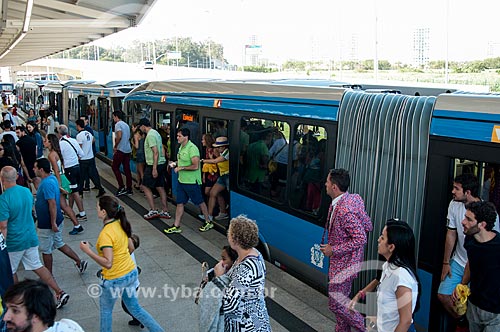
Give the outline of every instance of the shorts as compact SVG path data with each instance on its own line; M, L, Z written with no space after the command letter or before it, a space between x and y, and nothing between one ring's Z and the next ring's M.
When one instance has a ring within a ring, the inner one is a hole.
M59 232L53 232L52 229L38 229L39 244L39 248L42 254L52 254L54 249L58 249L64 246L65 244L62 237L63 227L64 223L62 223L58 226Z
M229 190L229 174L224 174L226 175L222 175L218 178L216 183L226 188L226 190Z
M136 153L135 158L136 156L136 163L143 163L147 162L145 160L145 155L144 150L137 150Z
M177 204L186 204L190 198L195 205L199 205L204 202L201 190L201 186L197 184L185 184L178 182L177 189L177 195L176 200Z
M11 265L12 274L15 274L21 261L23 263L25 270L36 270L44 266L41 262L38 250L38 246L35 246L22 251L8 252Z
M456 287L462 280L464 272L464 268L453 259L450 259L450 267L452 276L447 276L440 284L438 290L438 294L448 295L452 294Z
M80 191L79 185L80 183L80 169L79 165L77 165L72 167L66 168L64 169L64 173L69 181L70 185L71 193L75 193Z
M218 175L217 173L210 173L206 172L202 174L204 178L204 187L206 187L210 188L214 186L217 183Z
M158 175L155 179L152 174L153 166L151 165L146 165L142 181L142 184L147 187L152 189L153 188L165 187L165 177L166 163L163 164L161 164L157 165L157 169Z

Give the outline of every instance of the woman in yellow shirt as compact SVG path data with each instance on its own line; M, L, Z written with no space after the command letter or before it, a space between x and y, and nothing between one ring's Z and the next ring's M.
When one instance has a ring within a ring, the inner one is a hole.
M101 266L103 281L101 286L100 305L100 332L108 332L112 331L112 310L117 298L116 292L120 290L122 299L130 313L146 327L151 331L156 332L164 332L163 328L156 322L152 316L139 305L135 286L138 276L138 272L129 252L129 239L132 234L131 224L128 221L124 210L115 198L108 196L102 196L97 203L97 208L98 218L103 221L103 228L100 233L96 244L97 254L92 250L89 243L85 241L80 242L80 249Z

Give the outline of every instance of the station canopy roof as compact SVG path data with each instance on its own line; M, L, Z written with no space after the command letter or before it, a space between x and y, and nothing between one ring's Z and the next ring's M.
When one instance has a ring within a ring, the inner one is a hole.
M0 24L0 66L9 66L18 65L82 45L136 25L142 20L156 0L0 0L0 6L2 17Z

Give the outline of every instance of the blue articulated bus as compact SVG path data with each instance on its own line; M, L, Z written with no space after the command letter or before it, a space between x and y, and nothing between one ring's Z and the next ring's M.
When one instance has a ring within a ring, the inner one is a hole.
M41 87L38 81L25 81L16 83L15 88L16 101L18 105L20 110L27 114L30 109L34 109L37 113L41 105L40 104Z
M492 95L456 94L443 94L436 96L414 96L390 93L370 93L353 89L262 83L166 81L146 83L134 89L123 101L129 124L147 116L166 140L167 154L172 161L176 159L176 129L185 126L191 130L191 140L199 146L203 134L228 137L230 144L230 175L229 210L232 217L243 213L258 222L260 231L260 249L269 261L326 293L328 259L322 256L319 249L330 199L325 195L324 184L329 168L348 168L352 179L349 191L358 193L364 198L367 210L373 221L374 231L370 234L365 256L367 261L377 259L377 240L387 219L397 217L407 221L414 231L418 245L418 272L422 282L421 309L414 315L418 330L436 331L442 328L444 313L436 296L441 274L448 204L451 199L452 180L456 175L467 172L476 174L480 180L483 199L493 201L499 209L500 202L489 183L500 185L500 158L497 152L500 141L500 97ZM355 288L366 285L376 273L367 268L360 275ZM271 157L278 162L278 170L269 173L267 163ZM219 230L227 229L229 221L215 221ZM284 148L277 152L273 147L280 140L285 142ZM174 192L176 180L172 173ZM499 178L492 182L491 176Z
M80 80L71 80L69 81L61 81L51 82L42 87L42 91L43 103L42 108L51 112L54 116L55 121L59 123L67 123L68 113L68 96L67 87L78 84L90 84L96 81Z
M111 159L113 155L113 126L112 113L115 111L121 111L124 97L135 87L146 81L114 81L104 84L91 83L89 84L70 84L64 88L67 94L68 102L62 105L68 109L65 113L64 123L68 124L70 135L74 136L77 134L75 121L82 116L89 118L89 124L93 129L96 140L96 147L98 152Z

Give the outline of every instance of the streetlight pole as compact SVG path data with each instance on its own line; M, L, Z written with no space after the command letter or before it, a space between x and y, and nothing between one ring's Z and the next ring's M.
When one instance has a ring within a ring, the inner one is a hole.
M176 49L176 53L177 55L178 53L178 38L176 33L175 42ZM177 56L176 54L176 66L178 67L179 61L178 57Z
M212 64L211 49L211 44L210 46L211 42L209 38L208 41L208 51L209 55L208 53L209 57L209 69L212 69Z
M156 52L155 41L152 42L153 46L153 53L154 65L156 65Z

